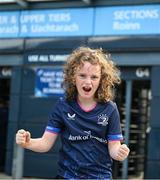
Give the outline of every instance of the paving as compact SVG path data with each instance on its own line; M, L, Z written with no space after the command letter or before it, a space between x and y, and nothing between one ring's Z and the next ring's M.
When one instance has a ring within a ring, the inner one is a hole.
M1 179L6 180L4 179L8 180L6 179L10 180L13 180L12 176L7 175L4 173L0 173L0 179L3 180ZM22 180L48 180L46 179L37 178L31 177L23 177ZM20 180L22 179L18 179L16 180Z
M0 179L12 179L11 176L9 176L3 173L0 173Z
M1 179L6 180L4 179L8 180L6 179L11 180L17 180L15 179L13 179L12 176L7 175L3 173L0 173L0 180L3 180ZM23 177L22 179L16 179L18 180L48 180L50 179L45 179L30 177ZM143 176L142 175L138 177L134 177L133 175L133 177L129 177L128 179L133 180L143 180Z

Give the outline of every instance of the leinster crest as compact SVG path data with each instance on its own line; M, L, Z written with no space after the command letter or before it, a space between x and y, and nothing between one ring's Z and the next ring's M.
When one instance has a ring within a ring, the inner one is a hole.
M106 114L102 114L98 116L98 120L97 124L104 126L106 126L108 123L108 119L109 119L107 115Z

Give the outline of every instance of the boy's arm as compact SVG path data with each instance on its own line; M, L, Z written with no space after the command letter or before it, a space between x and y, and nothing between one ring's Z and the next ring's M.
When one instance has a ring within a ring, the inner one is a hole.
M31 135L29 131L26 131L22 129L18 131L16 135L16 143L22 147L36 152L46 152L50 150L53 145L54 145L56 140L58 136L58 134L56 134L45 131L42 137L40 138L31 138Z

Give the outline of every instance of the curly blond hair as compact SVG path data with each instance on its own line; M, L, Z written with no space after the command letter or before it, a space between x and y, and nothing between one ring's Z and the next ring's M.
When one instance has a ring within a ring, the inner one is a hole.
M114 99L114 90L115 84L119 84L120 82L120 78L119 76L120 74L118 69L114 63L111 59L109 54L105 54L102 50L103 49L92 49L88 47L80 47L76 49L75 49L71 55L67 58L67 62L65 66L64 67L64 77L63 86L65 90L67 99L72 100L77 95L77 91L75 83L75 74L78 68L82 67L84 62L86 61L92 64L93 65L100 65L101 69L101 77L99 86L96 92L94 97L97 102L106 102Z

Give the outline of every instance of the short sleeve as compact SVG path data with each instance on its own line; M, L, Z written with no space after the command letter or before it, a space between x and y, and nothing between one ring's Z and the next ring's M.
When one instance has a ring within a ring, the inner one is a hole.
M114 108L113 112L112 112L110 117L109 120L108 129L107 136L107 140L111 141L118 140L123 140L123 139L120 123L120 117L119 112L117 108L117 106L114 102Z
M62 106L62 101L60 100L58 100L55 104L52 111L49 116L47 125L45 131L47 131L52 133L56 133L56 134L61 132L63 127L62 118L62 111L63 107Z

